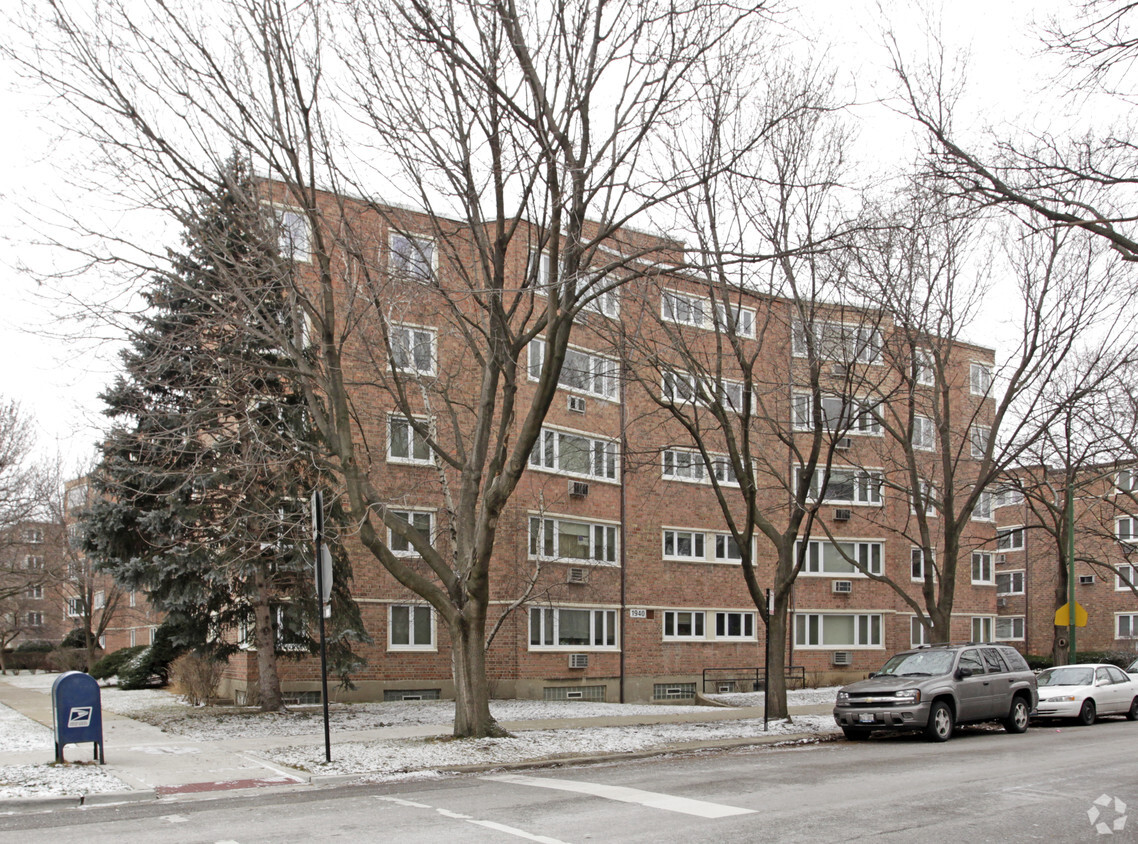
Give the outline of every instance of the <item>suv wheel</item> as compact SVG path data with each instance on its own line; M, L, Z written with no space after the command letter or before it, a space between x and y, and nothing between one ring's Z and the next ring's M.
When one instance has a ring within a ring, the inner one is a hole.
M1010 713L1004 721L1005 730L1009 733L1017 734L1024 733L1028 729L1030 712L1027 703L1022 696L1018 696L1013 699Z
M925 730L925 735L928 740L938 742L943 742L951 738L954 726L952 712L949 706L943 701L935 701L930 709L929 718Z
M1077 717L1078 724L1085 726L1093 725L1097 718L1097 711L1095 702L1091 698L1084 701Z

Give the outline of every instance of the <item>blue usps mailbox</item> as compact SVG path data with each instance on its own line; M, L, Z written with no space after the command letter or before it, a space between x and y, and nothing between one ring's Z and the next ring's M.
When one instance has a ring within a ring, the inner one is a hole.
M53 721L55 740L55 761L64 762L63 750L65 745L90 741L94 743L94 757L101 764L105 764L101 710L101 698L99 684L87 674L77 671L70 671L59 676L53 683L52 692Z

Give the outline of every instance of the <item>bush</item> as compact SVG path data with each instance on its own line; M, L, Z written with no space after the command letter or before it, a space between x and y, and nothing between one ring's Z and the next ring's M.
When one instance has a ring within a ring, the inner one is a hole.
M83 648L65 648L61 647L47 655L47 664L50 669L57 672L78 671L85 671L87 667L87 651Z
M1025 659L1032 670L1037 671L1052 667L1054 663L1050 655L1030 655L1025 655Z
M174 644L171 629L163 623L156 631L153 644L145 647L135 656L124 663L118 672L120 689L137 689L164 686L169 682L170 665L186 648Z
M104 656L92 667L89 673L95 680L105 680L118 675L125 663L135 657L145 649L145 645L122 648Z
M86 648L86 640L85 633L81 628L76 628L66 634L59 647L62 649L69 649Z
M54 649L54 647L51 642L44 640L29 640L22 643L15 648L15 653L48 653Z
M1135 653L1123 651L1089 651L1087 652L1079 652L1076 661L1082 663L1105 663L1112 664L1123 669L1130 665L1135 659Z
M216 697L222 674L226 666L225 661L189 652L181 655L170 665L170 678L189 704L196 706L201 705Z

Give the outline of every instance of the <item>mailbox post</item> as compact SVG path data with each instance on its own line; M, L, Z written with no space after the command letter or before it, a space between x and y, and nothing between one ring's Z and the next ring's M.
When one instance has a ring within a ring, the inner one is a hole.
M54 682L51 690L55 747L55 761L61 764L64 760L64 748L67 744L91 741L94 745L94 759L105 765L101 707L101 695L98 683L87 674L77 671L69 671L59 676Z

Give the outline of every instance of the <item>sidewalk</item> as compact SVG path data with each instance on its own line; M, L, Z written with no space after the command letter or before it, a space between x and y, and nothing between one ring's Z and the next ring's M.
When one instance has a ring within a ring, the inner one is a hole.
M362 779L367 773L321 776L275 764L261 755L279 747L323 746L323 732L301 736L267 736L207 741L182 737L104 709L105 771L128 785L131 791L49 798L0 799L0 812L153 799L170 799L263 787L301 787ZM511 733L652 725L718 723L762 718L762 707L730 708L709 707L705 712L670 712L663 708L660 713L502 722ZM454 765L432 770L461 771L542 766L616 758L634 758L706 748L741 746L800 740L810 735L780 733L768 736L676 742L634 752L534 760L508 764ZM0 702L51 730L51 700L48 692L14 686L0 675ZM333 730L333 748L342 743L445 736L451 732L445 724L397 726L357 731ZM45 751L0 752L0 766L42 765L51 761L51 747ZM88 745L69 745L64 753L67 762L90 761L93 749ZM832 705L791 706L791 715L829 715Z

